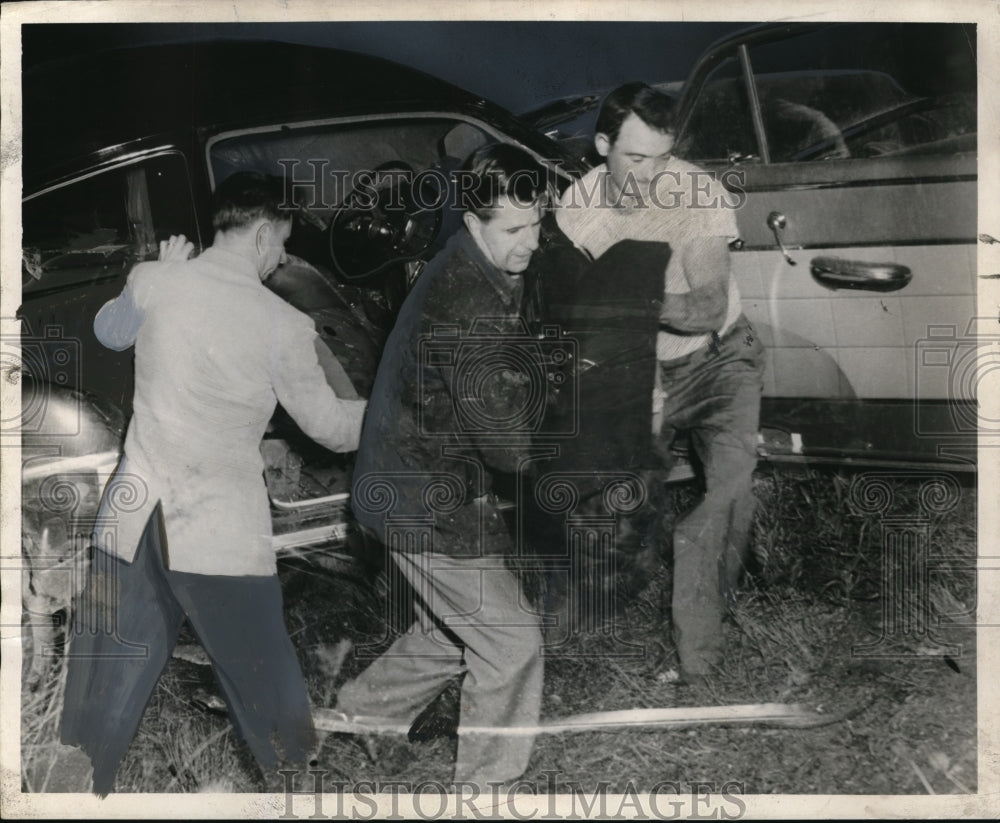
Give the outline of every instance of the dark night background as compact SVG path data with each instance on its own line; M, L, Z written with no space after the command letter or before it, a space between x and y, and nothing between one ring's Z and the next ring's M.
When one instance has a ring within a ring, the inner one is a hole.
M685 79L696 58L713 41L750 23L606 22L407 22L382 22L227 24L36 24L23 26L23 69L37 62L102 48L218 38L267 39L347 49L383 57L432 74L482 96L514 112L522 112L554 98L608 88L636 79L654 82Z

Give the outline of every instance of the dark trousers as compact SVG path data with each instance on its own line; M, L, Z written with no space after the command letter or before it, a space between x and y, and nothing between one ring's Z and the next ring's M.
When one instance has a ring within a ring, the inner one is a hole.
M276 576L217 576L168 571L162 564L162 517L158 508L150 518L131 564L96 549L86 587L76 605L72 637L68 652L68 672L61 731L62 743L81 746L90 757L94 771L94 793L103 796L113 790L116 772L134 737L157 682L170 657L186 617L210 659L233 724L266 774L277 769L280 757L289 762L305 762L315 745L315 734L307 692L296 653L284 625L280 585Z
M754 511L751 477L757 461L756 451L763 369L763 347L743 315L726 335L708 346L685 357L659 363L662 388L666 393L660 441L664 452L679 431L687 431L691 446L704 474L705 494L696 506L676 521L673 542L673 587L672 614L676 646L683 669L690 674L707 674L720 660L723 639L722 626L726 593L736 585L743 567Z

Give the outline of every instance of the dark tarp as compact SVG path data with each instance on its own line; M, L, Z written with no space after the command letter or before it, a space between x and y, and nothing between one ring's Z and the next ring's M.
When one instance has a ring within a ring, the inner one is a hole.
M564 338L576 342L575 379L568 380L552 403L546 431L563 433L576 426L572 437L538 437L539 441L557 446L558 456L537 462L534 480L544 483L546 477L565 472L580 498L572 510L560 513L544 512L533 489L523 494L523 530L529 554L550 560L555 570L546 587L550 597L559 598L567 593L559 581L570 582L558 569L565 561L583 570L583 578L571 571L576 590L568 593L575 597L598 597L603 604L613 597L616 611L647 582L664 542L662 522L665 471L655 451L652 433L652 400L656 363L656 344L665 270L672 250L664 243L621 241L595 261L575 247L549 218L544 225L541 249L537 252L530 273L542 324L558 324ZM569 534L570 518L610 517L615 519L613 547L575 545ZM608 508L608 487L630 474L638 479L646 502L626 514ZM584 559L569 557L573 551L586 553Z

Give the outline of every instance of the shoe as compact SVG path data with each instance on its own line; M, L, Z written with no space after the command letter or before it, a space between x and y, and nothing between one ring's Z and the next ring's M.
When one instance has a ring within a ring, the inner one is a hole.
M381 756L375 735L369 734L362 734L355 737L355 738L365 751L371 765L377 766L381 760Z
M711 676L707 673L699 673L687 671L682 668L678 679L676 685L683 688L703 689L707 688L711 681Z
M260 769L263 785L262 793L269 794L284 794L290 790L294 791L297 777L301 781L300 773L302 769L295 769L287 765L278 765L270 770ZM281 774L281 770L290 770L294 773L290 775Z

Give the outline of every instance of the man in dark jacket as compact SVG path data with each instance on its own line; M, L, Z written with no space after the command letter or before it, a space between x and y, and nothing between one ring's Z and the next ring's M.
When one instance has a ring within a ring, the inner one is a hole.
M523 604L517 579L503 561L515 548L490 489L493 471L516 471L527 458L531 431L538 425L546 397L531 365L535 349L521 314L522 276L538 243L545 180L543 170L521 149L495 144L472 155L462 176L463 226L427 266L403 306L378 369L359 448L352 498L357 520L380 539L415 592L416 622L389 650L339 693L338 709L351 716L381 716L411 723L456 675L464 674L455 780L479 785L518 778L527 767L533 735L495 733L495 726L530 728L538 723L542 684L539 618Z
M515 549L491 490L493 471L516 471L527 457L531 430L537 426L546 396L530 365L535 350L521 314L522 276L537 246L545 173L526 152L511 146L497 145L478 150L469 160L463 175L463 226L424 270L402 308L379 365L358 452L352 498L355 514L388 548L392 561L414 588L417 622L381 657L340 692L337 708L349 715L376 715L410 723L455 677L464 673L455 781L483 785L517 778L527 769L533 735L495 733L495 726L530 728L538 723L542 689L541 635L537 616L524 605L516 577L505 567L504 556Z

